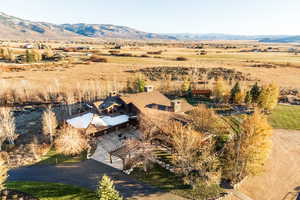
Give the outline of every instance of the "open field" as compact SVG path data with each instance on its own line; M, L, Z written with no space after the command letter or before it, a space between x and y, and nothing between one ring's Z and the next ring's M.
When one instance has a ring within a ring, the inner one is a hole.
M237 70L250 75L255 79L265 82L276 82L282 87L299 88L300 82L300 56L293 53L288 53L288 49L295 46L287 44L283 45L255 43L256 42L238 43L233 42L231 43L209 43L202 49L197 49L187 48L182 45L179 47L174 47L170 44L151 46L145 44L133 47L129 46L125 46L118 52L130 54L133 56L109 56L110 48L104 45L90 45L96 53L107 59L107 63L95 63L81 64L77 61L82 53L67 53L73 57L75 61L72 65L66 66L58 66L55 64L48 63L47 66L33 67L30 65L22 67L22 70L5 70L0 74L0 78L14 82L24 80L30 81L41 86L51 84L55 79L66 85L76 85L78 81L82 82L89 81L99 81L106 85L105 81L115 81L119 83L124 83L135 75L127 72L129 70L135 70L147 67L167 66L192 67L201 67L208 68L223 67ZM271 47L279 49L275 52L241 52L244 50L255 48L265 49ZM226 45L237 46L229 49L214 46L221 44ZM50 45L54 47L63 46L69 46L71 44L55 43ZM147 52L163 51L160 55L151 55ZM187 59L186 61L176 61L176 57L183 57ZM201 50L206 50L207 55L198 55ZM18 44L10 44L15 46L17 50ZM2 63L3 67L9 64ZM142 57L142 55L147 55L147 57Z

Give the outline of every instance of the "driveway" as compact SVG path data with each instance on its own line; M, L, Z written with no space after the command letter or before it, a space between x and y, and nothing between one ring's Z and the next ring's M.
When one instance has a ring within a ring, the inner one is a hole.
M52 182L68 184L75 185L95 190L97 187L98 182L104 173L105 174L111 177L115 184L116 188L125 198L143 199L147 200L154 199L166 200L165 199L180 200L184 199L174 195L163 191L159 189L135 180L120 171L102 163L92 160L87 160L79 163L74 163L58 165L54 166L50 165L38 165L26 167L15 169L9 171L9 181L31 181Z

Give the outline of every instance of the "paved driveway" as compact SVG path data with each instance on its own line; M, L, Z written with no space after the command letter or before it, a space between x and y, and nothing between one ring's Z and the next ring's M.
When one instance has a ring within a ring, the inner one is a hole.
M97 188L98 181L103 174L110 176L115 183L117 189L125 198L146 199L145 197L149 196L149 199L160 199L162 200L167 199L178 200L183 198L181 198L171 194L167 194L159 189L140 182L135 180L118 170L99 162L92 160L87 160L80 163L74 163L58 165L54 166L44 165L38 165L26 167L15 169L9 171L9 181L33 181L52 182L70 184L88 188L94 190Z

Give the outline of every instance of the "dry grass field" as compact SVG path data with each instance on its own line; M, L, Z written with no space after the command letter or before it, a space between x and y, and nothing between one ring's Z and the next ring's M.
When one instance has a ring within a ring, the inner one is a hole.
M147 67L168 66L181 66L210 68L217 67L232 68L247 74L249 73L254 78L264 82L275 82L282 87L296 88L300 88L300 55L286 52L294 45L263 44L252 42L237 42L225 43L221 41L216 43L207 42L203 49L198 49L182 47L173 47L170 45L158 46L140 45L136 47L125 46L119 51L122 53L130 53L135 57L121 56L109 56L108 53L111 49L104 45L90 45L95 52L99 52L104 55L102 57L107 58L107 63L98 63L80 64L80 62L75 62L71 65L67 67L59 66L55 64L48 63L47 66L43 65L38 67L26 66L14 66L14 68L22 68L22 70L3 70L3 67L0 74L0 78L13 82L16 81L27 80L42 87L51 84L54 80L58 80L61 84L74 86L77 82L94 81L99 81L104 84L107 81L113 81L126 84L127 79L132 78L133 75L125 71L134 70ZM242 52L240 51L250 50L255 48L266 49L270 47L275 48L277 52ZM161 55L150 55L146 53L150 51L162 51ZM71 46L71 44L55 43L51 47L67 46ZM186 61L176 61L176 57L183 57L187 59ZM207 55L198 55L201 50L206 50ZM225 45L235 46L235 48L224 48ZM12 43L16 50L20 44ZM150 57L140 57L147 54ZM4 67L8 64L2 63ZM75 57L76 53L71 55ZM271 64L272 68L268 68ZM217 45L224 45L220 47Z

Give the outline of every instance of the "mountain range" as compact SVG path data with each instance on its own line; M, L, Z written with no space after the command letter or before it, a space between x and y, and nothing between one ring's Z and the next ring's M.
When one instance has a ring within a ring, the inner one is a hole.
M149 39L162 40L238 40L256 40L262 42L300 42L300 36L274 35L255 35L251 36L243 35L217 34L192 34L188 33L168 34L161 34L144 32L129 27L107 24L87 24L83 23L73 24L56 24L44 22L35 22L8 15L0 11L0 39L33 39L37 40L54 39L72 39L95 38L113 38L141 40Z

